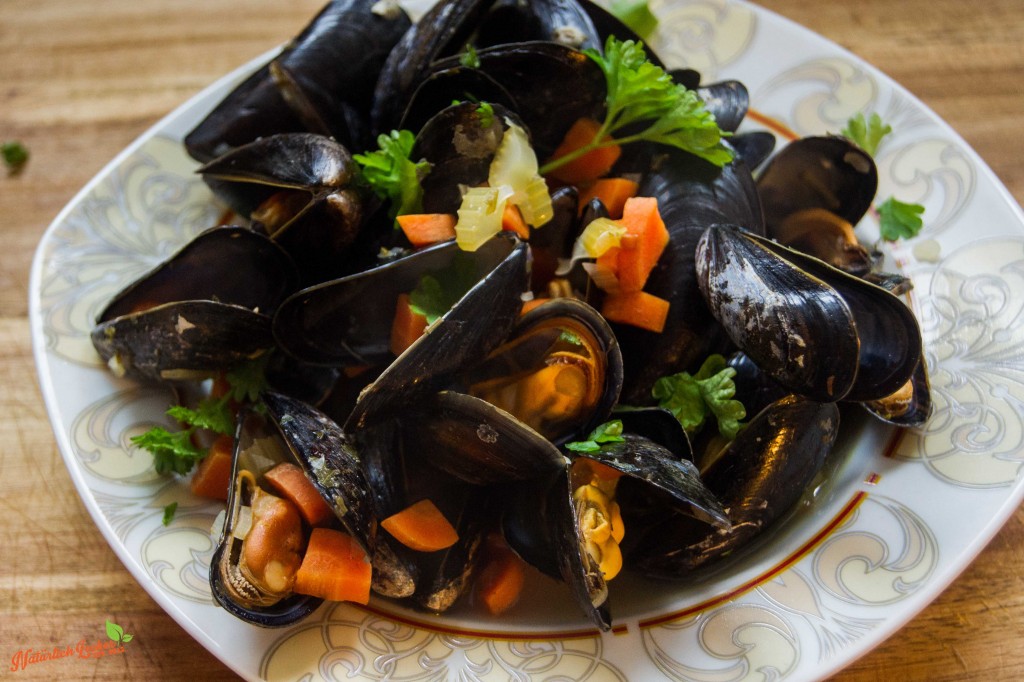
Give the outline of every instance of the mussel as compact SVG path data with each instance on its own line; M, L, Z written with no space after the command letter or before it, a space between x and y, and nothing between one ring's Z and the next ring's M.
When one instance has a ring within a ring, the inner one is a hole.
M165 262L116 295L100 313L91 337L94 347L115 374L157 381L202 377L268 352L273 346L270 315L298 283L294 264L282 249L262 235L242 227L214 227L200 234Z

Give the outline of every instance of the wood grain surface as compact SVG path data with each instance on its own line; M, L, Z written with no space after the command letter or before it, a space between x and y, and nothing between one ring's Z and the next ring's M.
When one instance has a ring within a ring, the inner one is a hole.
M48 224L81 187L114 156L155 121L220 76L293 35L319 8L322 0L94 0L4 0L0 5L0 138L21 140L31 151L31 160L18 176L0 176L0 498L0 530L0 676L26 680L72 679L227 680L236 676L162 612L123 567L92 522L77 495L56 446L36 381L27 320L29 271L33 253ZM1024 3L1019 0L853 0L766 0L762 5L828 37L888 73L937 112L984 158L1018 201L1024 200L1021 120L1024 109ZM887 641L834 678L846 682L877 680L1019 680L1024 674L1024 510L1018 512L966 571L932 604ZM127 654L94 660L60 660L9 671L11 657L22 648L46 649L101 638L108 618L136 635Z

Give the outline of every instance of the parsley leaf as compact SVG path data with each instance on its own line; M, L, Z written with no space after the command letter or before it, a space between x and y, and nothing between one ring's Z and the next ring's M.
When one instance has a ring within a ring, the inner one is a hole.
M0 153L7 168L9 174L14 174L20 171L28 161L29 153L27 149L20 141L13 140L4 142L0 147Z
M652 388L652 396L659 401L659 406L672 412L688 433L695 433L703 426L709 414L716 418L721 435L730 439L735 438L746 412L741 402L733 399L735 392L735 384L733 380L736 370L727 366L725 358L720 355L710 355L695 375L684 372L659 379Z
M611 420L600 425L594 429L585 441L577 441L566 443L565 447L570 450L581 452L595 452L600 450L600 445L606 443L623 442L626 440L622 437L623 427L622 420Z
M433 275L424 275L414 290L409 294L410 306L413 312L426 316L428 325L433 323L451 309L478 281L472 259L463 257L461 252L456 254L455 259L450 267Z
M270 353L266 353L257 358L240 364L227 371L225 376L230 386L229 398L237 402L255 403L261 394L267 387L265 373L270 357Z
M487 102L480 102L475 111L476 115L479 117L479 123L482 129L490 128L494 123L494 110L492 105Z
M611 13L642 38L647 39L657 28L658 20L651 11L646 0L612 0L609 8Z
M138 446L151 452L153 456L155 469L161 475L170 473L187 474L195 464L205 456L205 451L195 446L191 439L192 429L170 432L161 427L155 427L140 435L132 437L131 441Z
M890 241L894 241L900 238L912 238L919 233L923 225L922 215L925 209L920 204L908 204L891 197L878 206L880 221L880 234L883 239Z
M389 134L381 134L377 140L379 149L365 154L356 154L352 157L361 167L364 180L376 195L391 202L391 216L422 212L422 188L419 181L430 171L430 163L424 160L413 162L410 157L414 143L414 134L407 130L394 130Z
M176 512L178 506L178 502L176 501L167 505L164 509L163 517L162 522L164 526L169 526Z
M231 434L234 429L234 418L228 406L227 396L219 399L205 399L199 402L195 410L178 405L172 407L167 410L166 414L176 420L195 428L204 428L220 434Z
M841 131L842 135L859 146L871 156L875 155L882 139L892 131L892 126L885 124L877 113L872 113L870 119L866 120L863 113L858 113L857 115L849 119L846 127Z
M639 141L652 141L681 149L722 167L733 159L733 152L720 142L725 135L696 93L673 81L669 74L648 60L642 44L631 40L621 41L609 36L603 56L593 49L586 50L585 54L596 62L604 73L607 87L605 119L590 143L546 163L539 171L545 174L595 149L611 145L622 145ZM616 138L615 134L628 126L644 122L648 125L638 132Z

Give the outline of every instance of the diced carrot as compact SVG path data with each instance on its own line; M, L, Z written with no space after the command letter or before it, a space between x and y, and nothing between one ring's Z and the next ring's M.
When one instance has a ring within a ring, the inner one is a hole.
M523 218L520 209L512 203L506 203L502 217L502 230L515 232L521 238L525 240L529 240L530 234L529 227Z
M330 601L349 601L366 605L369 601L372 565L364 549L350 535L337 530L325 528L313 528L303 560L297 572L294 587L295 592L321 598Z
M331 508L305 474L301 467L291 462L282 462L264 473L264 478L277 492L295 504L304 520L311 526L318 526L327 521L332 520L335 516Z
M626 200L635 196L639 188L638 182L624 178L601 178L580 191L578 202L578 213L581 215L592 199L599 198L608 212L610 218L617 220L621 218Z
M634 291L606 295L601 312L604 317L611 321L631 325L659 333L663 331L670 305L669 301L642 291Z
M458 541L458 533L431 500L423 499L383 520L380 525L405 546L418 551L429 552L441 550L451 546Z
M398 295L390 338L390 349L395 355L399 355L415 342L423 333L427 326L427 320L425 316L413 311L408 294L403 293Z
M454 238L455 234L456 216L452 214L409 214L398 216L396 220L411 244L417 248Z
M475 583L476 599L493 615L499 615L515 605L520 597L525 580L525 563L500 538L496 541L489 538L486 547L481 569Z
M224 372L219 372L213 379L210 392L210 398L221 398L226 395L231 390L231 386Z
M656 265L669 241L669 233L659 213L656 199L648 197L633 197L626 201L621 222L627 229L627 234L623 236L620 252L617 259L617 275L621 292L639 291L643 288L651 272ZM634 248L628 248L633 242L634 237L636 240Z
M232 436L220 435L212 444L207 455L198 465L190 483L191 491L198 496L225 501L227 500L231 477L234 440Z
M523 303L520 315L524 315L541 305L552 300L551 298L545 297L536 297L534 298L523 302Z
M549 172L548 176L565 183L579 185L595 180L607 174L618 159L621 153L621 148L614 144L593 150ZM590 144L600 130L601 124L593 119L581 118L574 123L552 155L552 160L565 156Z

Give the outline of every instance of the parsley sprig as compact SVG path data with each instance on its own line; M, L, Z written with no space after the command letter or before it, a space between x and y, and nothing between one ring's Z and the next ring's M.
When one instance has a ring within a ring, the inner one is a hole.
M430 170L430 163L424 160L416 162L411 160L412 149L415 141L413 133L408 130L394 130L389 134L378 135L378 150L362 154L356 154L352 156L361 167L363 180L376 195L391 202L390 215L393 219L399 215L422 212L422 193L421 181Z
M601 450L601 445L607 443L624 442L623 431L623 424L621 420L611 420L600 425L591 432L586 440L570 442L564 445L567 449L579 452L595 452Z
M708 357L694 376L684 372L661 378L656 382L652 390L652 396L659 401L659 406L672 412L687 432L693 434L700 430L709 416L716 417L720 434L729 439L735 438L746 415L746 410L740 401L734 399L736 387L733 380L737 370L727 366L724 356L715 354Z
M892 132L892 127L884 123L878 113L872 113L870 118L865 118L864 113L859 113L849 119L845 128L841 131L842 135L859 146L871 156L875 156L879 145L884 137Z
M225 374L229 388L222 396L216 398L210 397L200 400L194 409L179 405L172 406L165 412L169 417L183 424L187 428L173 431L158 426L130 439L133 444L153 454L155 468L158 474L186 474L207 455L207 449L196 446L193 436L198 430L206 430L223 435L234 434L234 415L231 408L232 403L254 403L266 385L264 373L269 356L265 355L255 360L236 366Z
M604 73L607 87L605 116L600 129L589 144L550 161L539 170L545 174L598 148L642 141L654 142L682 149L721 167L733 160L733 152L720 142L725 134L718 126L713 114L708 111L696 93L673 81L669 74L648 60L642 44L631 40L621 41L609 36L602 55L591 48L584 53L596 62ZM637 132L614 137L625 128L642 123L648 124Z

